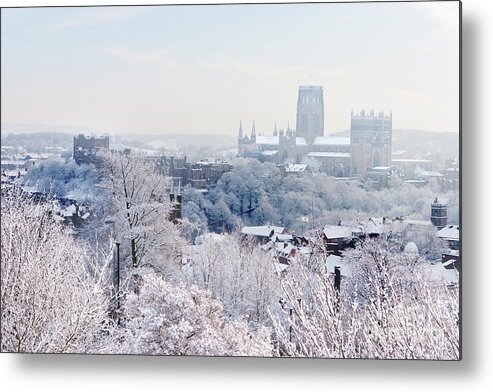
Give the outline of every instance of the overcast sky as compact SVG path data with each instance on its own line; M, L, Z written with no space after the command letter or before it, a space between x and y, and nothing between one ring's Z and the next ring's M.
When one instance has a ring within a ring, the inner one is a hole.
M458 2L434 2L430 3L388 3L243 5L1 9L1 105L2 123L31 123L78 126L108 132L236 134L241 119L245 131L255 119L257 131L270 135L277 121L278 127L295 126L298 85L306 84L322 85L324 89L326 133L349 129L351 109L392 109L394 127L459 132L459 7Z

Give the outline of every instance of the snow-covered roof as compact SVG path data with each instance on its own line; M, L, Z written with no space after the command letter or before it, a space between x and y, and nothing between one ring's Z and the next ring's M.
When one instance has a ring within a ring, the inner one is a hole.
M322 136L320 137L316 137L314 141L314 145L350 145L350 137L342 137L326 136Z
M458 167L449 167L451 168L447 168L446 171L449 172L456 172L460 170L460 168Z
M262 151L262 155L271 156L272 156L278 153L278 150L264 150L266 151Z
M72 204L72 205L69 206L62 211L63 216L73 216L76 212L76 206Z
M284 230L284 227L280 227L276 226L267 225L265 226L246 226L242 228L242 234L250 235L254 236L263 237L269 237L272 232L281 234Z
M286 168L286 172L301 172L305 171L308 165L306 164L289 164Z
M460 238L460 230L459 225L450 225L445 227L438 231L437 236L444 239L451 240L459 240Z
M347 238L352 237L353 230L351 227L334 225L326 225L323 230L323 232L328 239L343 238Z
M406 219L404 222L404 223L409 225L424 226L430 226L432 225L431 221L414 220L410 220Z
M425 159L392 159L392 162L399 163L431 163L431 160Z
M431 172L425 171L421 173L422 176L431 177L443 177L443 174L442 174L438 172Z
M293 236L290 234L275 233L272 239L275 241L281 242L290 241L293 239Z
M25 161L21 160L10 160L6 159L8 160L1 160L1 165L13 165L17 166L24 165L25 163Z
M276 249L278 253L283 255L285 256L289 256L292 251L297 249L296 248L295 246L291 244L287 244L279 242L277 242L276 245Z
M378 166L374 167L370 170L381 171L385 171L390 169L390 167L388 166Z
M261 145L279 145L279 136L257 136L256 139L256 144Z
M308 157L312 157L329 158L350 158L350 153L334 152L311 152L307 154Z
M256 137L256 144L259 145L279 145L280 141L279 135L273 136L268 136L260 135ZM295 144L299 146L306 146L307 144L306 140L302 137L296 137Z
M392 156L401 156L407 153L407 151L405 150L398 150L393 152L392 151Z
M296 137L296 145L301 145L306 146L307 144L306 140L304 139L306 138L300 137Z
M7 177L16 177L21 173L17 170L5 170L4 173Z

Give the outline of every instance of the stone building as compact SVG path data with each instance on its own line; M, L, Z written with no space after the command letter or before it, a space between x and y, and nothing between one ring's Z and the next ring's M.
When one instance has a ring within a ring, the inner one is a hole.
M79 134L78 136L74 136L73 145L73 156L74 160L78 165L83 164L98 164L97 152L104 149L109 150L109 136L87 136L83 134Z
M392 114L386 115L382 110L376 115L373 110L368 113L363 110L358 114L351 113L351 128L350 132L351 156L351 176L364 177L368 168L379 167L386 167L391 166L392 119Z
M310 145L314 141L316 137L324 135L324 112L323 89L321 86L300 86L298 92L296 130L297 136L305 139Z
M336 177L354 177L365 178L368 170L374 167L391 167L392 125L392 113L387 115L381 110L377 115L373 110L367 113L363 110L358 114L351 112L351 123L350 136L324 136L324 111L323 90L322 86L300 86L298 94L296 129L291 129L288 122L287 130L279 129L276 123L272 134L268 136L257 134L254 122L250 136L244 134L241 122L238 133L238 156L256 158L264 162L271 162L279 164L317 162L320 171Z

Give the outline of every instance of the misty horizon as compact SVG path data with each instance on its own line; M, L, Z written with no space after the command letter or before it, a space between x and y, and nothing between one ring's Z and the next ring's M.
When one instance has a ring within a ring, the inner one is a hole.
M325 105L325 135L350 128L350 110L393 110L393 128L426 129L459 132L459 2L425 2L427 3L271 4L200 6L138 6L2 9L2 118L5 123L46 124L58 123L112 134L129 132L236 135L240 120L248 130L254 120L262 134L270 135L276 123L279 128L296 127L296 100L299 86L308 84L323 86Z

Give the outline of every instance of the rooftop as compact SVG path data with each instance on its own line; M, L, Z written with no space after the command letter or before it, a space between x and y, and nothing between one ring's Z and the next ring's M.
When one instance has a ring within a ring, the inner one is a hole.
M448 225L438 231L437 236L440 238L451 240L459 240L460 238L460 230L459 225Z
M350 153L332 152L311 152L307 154L308 157L335 158L350 158Z
M314 145L350 145L350 137L342 137L326 136L322 136L320 137L316 137L314 141Z
M246 226L242 228L242 234L250 235L254 236L263 237L268 237L270 236L272 232L280 234L284 232L284 227L283 227L267 225L265 226Z

